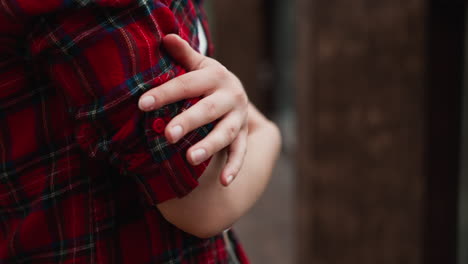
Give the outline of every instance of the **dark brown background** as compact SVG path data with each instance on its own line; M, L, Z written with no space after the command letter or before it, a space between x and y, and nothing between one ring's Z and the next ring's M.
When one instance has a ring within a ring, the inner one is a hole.
M284 61L278 58L278 50L289 54L277 22L281 20L281 1L255 0L217 0L212 2L213 19L217 58L242 79L251 99L280 124L287 139L276 177L290 178L295 170L295 180L274 180L267 195L241 225L251 236L244 235L256 263L317 263L456 263L457 247L457 219L463 58L466 2L462 1L413 0L304 0L290 1L295 7L295 26L291 28L295 68L288 92L296 95L292 106L296 111L297 126L290 126L281 119L283 109L280 82ZM270 232L262 231L263 223L285 210L293 214L296 220L292 218L267 224ZM283 237L296 241L285 246ZM280 224L294 224L294 230ZM292 141L288 139L291 133L298 136ZM297 152L292 151L297 140Z

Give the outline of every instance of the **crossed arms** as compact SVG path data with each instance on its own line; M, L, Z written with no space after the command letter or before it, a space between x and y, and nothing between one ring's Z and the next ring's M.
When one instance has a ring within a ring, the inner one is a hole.
M51 22L44 28L57 27L61 30L38 32L32 48L34 56L43 58L47 57L50 64L47 72L63 94L74 114L78 140L82 148L90 157L103 159L138 181L149 203L156 206L167 220L186 232L201 237L210 237L230 226L254 204L267 184L280 149L280 136L277 128L249 104L241 83L222 65L193 51L186 42L172 35L153 42L139 45L148 48L134 49L130 43L142 41L133 31L127 31L116 22L116 18L133 21L143 35L154 37L155 33L150 27L137 26L147 24L158 18L145 7L139 6L111 18L98 12L78 12ZM157 135L150 125L158 119L168 120L165 132ZM202 96L199 100L178 101L187 98ZM105 30L94 29L107 23L109 28ZM75 25L80 23L86 26L78 30ZM214 154L213 159L206 168L208 158ZM137 58L124 63L122 58ZM83 21L95 21L96 25L83 23ZM218 120L214 128L208 123ZM170 57L161 46L162 41ZM158 60L158 64L151 62L151 58Z

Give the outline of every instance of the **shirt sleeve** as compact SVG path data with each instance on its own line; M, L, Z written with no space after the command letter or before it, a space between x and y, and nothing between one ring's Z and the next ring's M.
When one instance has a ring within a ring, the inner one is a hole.
M63 94L75 123L75 133L78 144L91 158L105 161L136 180L145 196L152 205L174 198L186 195L198 185L198 179L205 169L208 162L195 166L190 165L185 157L187 149L205 136L212 129L212 124L200 128L189 134L176 144L171 144L164 138L164 126L175 116L197 102L198 98L186 100L170 105L149 113L143 113L138 109L137 100L144 92L186 72L183 68L176 64L164 51L161 46L161 38L168 33L177 33L188 40L189 34L183 32L171 10L159 1L141 1L141 3L121 8L97 6L84 7L79 9L59 12L53 15L43 16L35 22L35 28L31 36L31 56L40 73L49 78L58 91Z

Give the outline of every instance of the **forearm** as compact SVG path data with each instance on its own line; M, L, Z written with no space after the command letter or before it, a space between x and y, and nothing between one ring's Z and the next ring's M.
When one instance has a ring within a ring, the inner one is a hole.
M252 107L249 112L249 126L248 149L242 169L234 182L228 187L222 186L219 182L219 173L226 160L226 152L221 152L213 158L210 165L199 180L200 186L184 198L170 201L158 206L166 219L185 231L201 237L207 237L212 236L229 227L242 216L252 207L263 192L268 183L280 149L280 136L279 131L275 125L266 119Z

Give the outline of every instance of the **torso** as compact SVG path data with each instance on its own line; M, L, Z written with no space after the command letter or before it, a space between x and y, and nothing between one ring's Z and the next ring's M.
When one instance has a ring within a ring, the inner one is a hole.
M134 180L123 175L102 161L90 159L80 148L74 136L74 120L69 107L58 89L51 86L46 76L42 76L43 66L37 65L27 43L32 37L30 30L40 16L52 16L60 11L73 12L72 1L62 0L39 2L24 0L10 1L0 0L0 121L2 125L0 129L0 263L133 263L230 263L225 241L222 235L208 239L198 239L179 230L165 220L156 209L145 204L141 198L140 190ZM187 27L181 27L181 35L204 53L209 52L209 41L199 21L203 21L198 4L191 1L173 1L167 0L162 2L174 10L179 24L196 23L198 29L198 36ZM121 9L137 0L109 0L98 2ZM242 263L247 262L241 247L236 243L233 233L228 234ZM24 3L20 10L18 3Z

